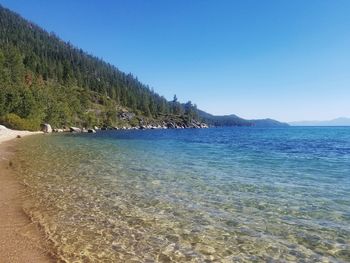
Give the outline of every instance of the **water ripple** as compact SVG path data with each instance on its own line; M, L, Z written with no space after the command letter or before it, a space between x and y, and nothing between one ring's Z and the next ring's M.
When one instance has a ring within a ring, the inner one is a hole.
M92 135L71 135L37 136L25 138L19 146L19 152L13 163L19 175L26 183L32 196L25 210L43 226L60 259L67 262L296 262L350 262L350 254L350 133L348 128L295 128L273 129L234 128L202 130L103 132Z

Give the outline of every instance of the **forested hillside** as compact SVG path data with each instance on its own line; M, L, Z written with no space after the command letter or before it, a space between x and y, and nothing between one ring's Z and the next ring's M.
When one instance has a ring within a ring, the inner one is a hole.
M233 115L226 115L218 116L210 114L200 110L198 110L199 115L202 120L208 124L212 126L219 127L238 126L253 126L253 124L247 120L244 119L232 114Z
M126 120L119 116L124 112L135 112L135 118L127 120L127 125L138 125L142 123L158 122L167 118L184 121L190 121L197 118L197 108L190 102L180 105L175 95L173 101L169 102L163 97L159 95L132 75L123 73L114 66L103 61L61 40L54 33L49 33L4 7L0 6L0 121L16 128L36 130L44 122L49 123L55 127L67 125L87 126L98 125L113 126L125 124Z
M211 126L220 127L242 126L261 127L283 127L290 126L286 123L281 122L271 119L262 119L250 120L241 118L233 114L229 115L213 115L200 110L198 110L198 112L199 118L207 124Z

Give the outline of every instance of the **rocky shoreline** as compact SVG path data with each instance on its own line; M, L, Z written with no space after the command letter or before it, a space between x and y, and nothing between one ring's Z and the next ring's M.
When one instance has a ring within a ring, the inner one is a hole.
M76 127L74 126L58 128L52 128L50 124L42 124L41 129L44 133L59 132L87 133L96 133L96 131L101 130L144 130L167 129L197 129L210 128L207 124L201 122L195 121L186 122L186 121L182 122L174 121L164 121L160 123L156 123L142 124L133 126L129 125L117 126L106 126L98 127L100 126L88 127Z

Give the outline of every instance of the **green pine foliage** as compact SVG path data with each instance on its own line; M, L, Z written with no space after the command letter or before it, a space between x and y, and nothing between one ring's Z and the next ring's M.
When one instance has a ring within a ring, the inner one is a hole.
M171 115L178 115L190 119L197 118L196 107L190 103L183 105L176 101L169 102L142 83L131 74L125 74L112 65L77 48L61 40L53 33L49 33L0 5L0 121L14 128L35 130L39 129L40 123L46 122L55 127L74 125L87 127L94 125L114 125L118 124L117 112L121 107L146 118L156 119L160 116Z

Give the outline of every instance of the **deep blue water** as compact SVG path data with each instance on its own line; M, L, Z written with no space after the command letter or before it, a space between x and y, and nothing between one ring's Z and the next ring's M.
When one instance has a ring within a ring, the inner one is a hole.
M38 201L31 209L38 219L47 228L51 239L57 243L57 253L70 260L76 259L96 262L100 260L145 262L203 262L207 261L228 262L291 262L350 262L350 127L290 127L286 128L234 128L130 131L102 131L95 134L75 134L31 137L23 141L18 156L22 174Z

